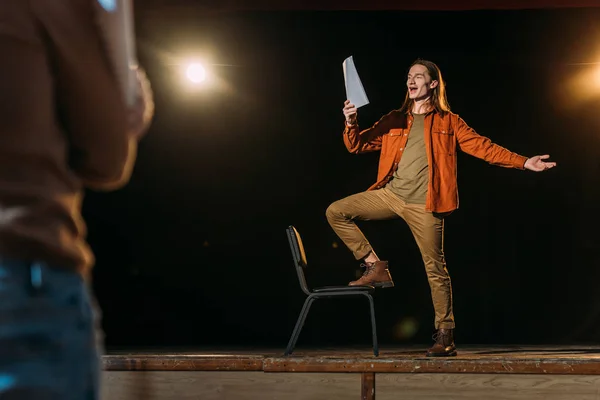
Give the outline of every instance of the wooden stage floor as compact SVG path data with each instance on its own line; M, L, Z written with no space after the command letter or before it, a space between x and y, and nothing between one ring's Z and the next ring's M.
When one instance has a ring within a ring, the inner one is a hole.
M374 357L370 350L325 349L313 350L300 350L285 358L282 350L239 350L159 351L145 350L137 351L111 350L103 359L104 369L110 371L253 371L276 372L373 372L400 373L499 373L522 374L583 374L600 375L600 346L568 346L480 347L468 346L459 348L458 357L440 358L426 358L424 349L410 348L383 349L379 357Z
M510 376L514 394L524 395L527 388L535 389L535 393L519 398L538 399L600 399L600 346L519 346L497 347L460 346L458 356L447 358L427 358L424 354L425 348L382 348L380 357L374 357L369 348L359 349L299 349L291 356L283 357L283 349L224 350L206 349L196 351L191 349L172 351L167 350L151 351L112 350L102 359L106 373L131 372L159 372L213 373L213 375L187 375L216 380L235 377L222 374L237 372L236 378L243 382L244 373L255 373L250 380L255 383L260 372L264 376L286 375L293 382L292 374L322 377L327 380L337 376L344 380L351 376L358 384L348 383L356 393L349 398L376 399L376 382L392 380L400 385L397 389L406 394L406 382L402 383L399 379L409 379L418 375L427 376L434 374L432 392L443 381L447 384L449 380L440 377L463 375L471 378L469 382L480 379L479 386L491 380L481 380L483 376L496 378ZM263 394L258 397L248 397L252 391L248 386L238 397L231 391L223 398L214 393L196 398L218 399L283 398L274 392L271 397L268 385L262 387ZM348 398L348 393L337 398L333 393L325 394L332 388L325 384L323 388L323 399ZM314 387L312 396L307 394L297 398L318 399L318 387ZM449 397L448 390L438 387L444 394L443 399L456 399L464 397ZM546 383L545 389L540 392L539 379ZM426 398L415 393L417 399L439 398L435 395ZM509 394L497 398L513 399ZM514 393L515 386L522 388ZM125 397L112 396L117 400ZM155 399L171 397L149 397ZM306 386L299 385L299 391ZM495 398L488 393L488 399ZM543 392L543 397L535 396ZM564 380L569 375L572 379Z

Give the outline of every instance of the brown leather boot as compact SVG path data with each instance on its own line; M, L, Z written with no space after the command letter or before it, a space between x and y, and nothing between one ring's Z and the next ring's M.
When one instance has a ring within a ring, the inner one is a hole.
M441 328L433 337L436 343L427 351L427 357L447 357L456 356L457 354L453 336L453 329L445 329Z
M378 288L387 288L395 286L388 269L388 261L377 261L371 264L366 263L360 265L366 269L361 278L355 281L350 282L348 286L358 286L369 285Z

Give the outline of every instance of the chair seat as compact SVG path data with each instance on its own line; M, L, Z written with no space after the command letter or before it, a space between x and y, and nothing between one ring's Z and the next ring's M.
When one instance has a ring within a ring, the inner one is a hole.
M334 292L358 292L373 291L375 288L369 285L365 285L363 286L332 286L322 287L316 288L312 290L313 293Z

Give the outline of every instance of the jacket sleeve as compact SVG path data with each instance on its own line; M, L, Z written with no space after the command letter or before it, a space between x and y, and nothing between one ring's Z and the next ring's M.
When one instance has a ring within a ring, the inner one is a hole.
M510 151L494 143L488 138L480 135L473 129L467 125L463 119L456 115L453 115L453 120L454 130L460 149L466 153L484 160L490 164L508 168L524 169L524 164L528 158Z
M350 153L357 154L382 150L381 149L382 143L382 135L389 132L393 116L397 111L392 111L384 116L370 128L360 131L357 124L351 127L346 125L343 135L344 144Z
M54 76L57 107L62 126L68 139L70 148L69 165L86 187L99 190L114 190L124 185L129 181L137 153L137 132L130 131L128 121L129 113L107 55L95 19L95 1L86 1L66 0L58 7L52 2L36 2L35 14L47 33L49 55L52 60L52 72Z

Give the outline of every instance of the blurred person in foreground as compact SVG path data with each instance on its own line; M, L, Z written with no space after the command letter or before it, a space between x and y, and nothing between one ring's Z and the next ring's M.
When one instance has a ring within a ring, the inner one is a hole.
M153 114L152 92L143 72L137 71L141 95L136 106L129 109L126 105L95 20L96 0L7 0L0 3L0 190L0 399L34 399L39 400L98 399L100 368L99 316L90 287L90 272L94 259L85 239L86 229L80 213L84 189L115 190L128 183L136 157L137 142L146 131Z

